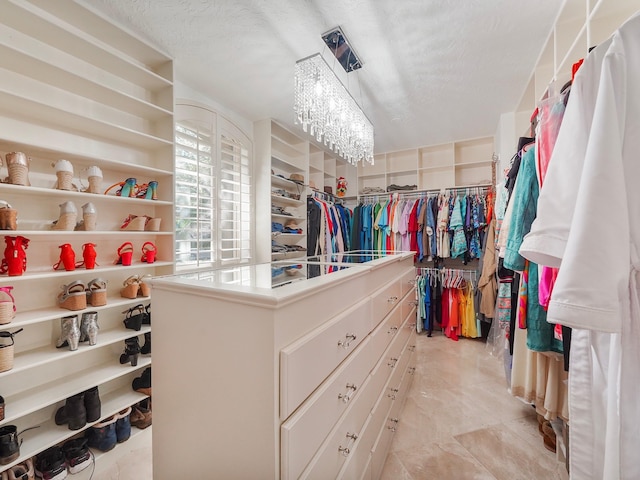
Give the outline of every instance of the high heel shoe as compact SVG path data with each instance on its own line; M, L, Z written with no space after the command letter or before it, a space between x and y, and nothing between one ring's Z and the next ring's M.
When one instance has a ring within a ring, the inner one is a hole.
M80 329L78 317L77 315L72 315L61 318L61 332L56 344L56 348L60 348L68 346L71 351L77 350L80 337Z
M144 335L145 344L141 347L141 351L140 353L144 355L151 354L151 332L147 332Z
M0 230L17 230L17 210L13 209L8 203L4 201L0 201Z
M151 304L148 304L145 308L145 312L146 314L143 320L143 325L150 325L151 323L151 311L150 313Z
M17 185L30 186L29 176L28 178L30 158L22 152L10 152L5 155L8 172L7 183Z
M122 313L126 315L123 321L125 328L137 331L140 331L146 315L144 307L141 303L135 306L130 308Z
M97 194L101 193L101 184L103 177L102 170L97 166L91 166L86 169L89 186L83 191L87 193Z
M8 273L9 276L21 276L26 271L27 265L26 250L29 244L29 239L22 236L5 236L5 244L4 257L0 265L0 274Z
M157 200L157 191L158 181L151 181L146 184L140 185L136 196L139 198L143 198L149 200Z
M146 284L145 279L150 278L151 278L151 275L147 274L144 275L139 277L138 276L139 290L139 295L143 297L150 297L151 293L151 287L147 282Z
M120 292L121 296L125 298L134 299L138 296L138 292L140 287L139 282L139 277L136 275L132 275L126 279L123 283L123 287Z
M61 249L60 258L58 262L52 266L55 271L62 265L66 271L74 271L76 266L75 259L75 253L70 243L66 243L58 247Z
M0 325L9 324L15 317L16 311L15 300L11 292L14 286L4 286L0 288Z
M83 216L83 220L78 223L75 228L76 231L92 231L96 230L97 216L97 210L94 205L90 201L82 206Z
M145 222L144 230L147 231L152 231L156 232L160 230L160 227L162 219L161 217L157 217L153 218L148 216L145 216L146 221Z
M138 216L130 214L124 221L120 228L121 230L140 231L144 231L147 217L143 216Z
M130 266L132 262L133 246L131 242L125 242L118 248L117 252L118 258L115 264L121 264L124 266Z
M76 264L76 268L83 266L87 269L94 269L97 264L96 260L97 254L95 250L96 244L90 243L86 243L82 245L83 253L83 261Z
M87 302L90 305L95 307L99 306L103 306L107 304L107 281L101 278L95 278L88 283L86 288Z
M135 197L138 189L135 178L128 178L123 182L119 182L110 186L104 193L106 196L110 190L116 187L119 187L116 192L116 196L129 197Z
M148 241L143 244L142 249L142 253L141 262L154 263L157 251L156 245L149 241Z
M60 159L51 165L54 167L56 173L57 181L53 189L65 190L70 191L75 191L78 189L73 185L73 181L74 171L73 166L70 161L64 159Z
M62 287L62 291L58 296L58 305L62 308L74 311L85 309L87 305L86 300L86 287L81 281L77 280Z
M77 220L77 209L72 201L68 201L59 205L60 209L60 214L59 219L53 222L52 230L58 230L72 231L75 229Z
M98 320L98 312L94 311L88 312L83 312L80 323L80 337L79 341L84 342L89 341L89 345L94 346L97 342L97 338L99 327L97 320Z
M119 360L121 365L130 362L132 366L137 366L138 356L140 353L140 347L138 337L132 337L125 340L125 350L121 355Z

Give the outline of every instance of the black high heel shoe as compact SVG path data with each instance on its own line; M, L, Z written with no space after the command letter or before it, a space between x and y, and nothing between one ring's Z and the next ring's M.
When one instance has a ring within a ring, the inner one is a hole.
M137 366L138 356L140 353L140 347L138 337L132 337L125 340L125 350L121 355L119 360L120 364L124 364L131 361L131 366Z
M135 306L130 308L122 313L126 315L125 319L122 321L127 329L131 329L136 331L140 331L143 323L145 323L145 317L148 317L144 307L141 303Z
M145 355L151 353L151 332L148 332L144 334L144 338L145 342L143 346L141 348L141 354Z
M144 307L146 315L145 316L142 323L145 324L150 325L151 323L151 311L150 313L151 304L149 304L145 307Z

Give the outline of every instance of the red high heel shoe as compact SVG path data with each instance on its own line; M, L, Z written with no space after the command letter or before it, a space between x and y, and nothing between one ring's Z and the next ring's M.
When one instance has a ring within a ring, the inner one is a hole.
M26 271L27 263L26 254L25 250L27 249L30 240L28 238L21 236L5 236L6 246L4 252L4 257L0 266L0 273L8 273L9 276L21 276Z
M66 271L74 271L76 266L75 261L75 253L72 247L68 242L64 244L59 246L61 250L60 254L60 258L58 262L53 265L53 269L56 270L60 267L61 263Z
M133 246L131 242L125 242L119 247L117 251L118 257L116 264L121 264L124 266L130 266L132 263Z
M76 267L80 267L84 265L86 269L94 269L97 264L96 260L97 254L95 248L97 244L90 243L86 243L82 245L83 251L83 261L76 264Z
M142 247L142 253L141 262L154 263L157 251L156 246L151 242L145 242Z

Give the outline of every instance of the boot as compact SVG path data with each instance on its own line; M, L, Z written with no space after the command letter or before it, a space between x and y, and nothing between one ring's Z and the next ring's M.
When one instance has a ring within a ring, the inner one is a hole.
M130 421L131 425L136 427L140 429L144 429L152 424L152 414L149 402L145 401L140 402L132 407L132 411L130 417Z
M130 415L132 411L132 407L128 407L128 408L120 412L116 416L116 431L117 443L122 443L130 438L131 430Z
M78 317L77 315L72 315L61 318L61 333L56 343L56 348L61 348L68 345L70 350L73 351L77 350L79 341L81 336Z
M78 473L88 467L92 462L92 457L87 444L87 439L82 437L74 439L68 441L63 444L62 449L69 473L74 474Z
M140 347L137 335L136 337L132 337L125 340L125 349L124 353L120 357L120 364L124 364L130 361L132 366L137 366L138 356L140 352Z
M98 317L98 312L94 311L86 312L82 313L80 328L80 337L79 341L82 342L89 341L90 346L96 345L97 341L97 337L99 328L97 321Z
M98 386L90 388L84 392L84 403L86 414L86 418L87 422L94 422L98 420L101 416L101 399L100 401Z
M17 427L14 425L5 425L0 428L0 465L5 465L11 463L20 456L20 446L18 440Z
M0 230L17 230L17 210L13 209L7 202L0 201Z
M88 443L89 447L98 449L104 452L111 450L117 444L116 425L117 420L116 415L114 415L95 425L88 429L87 434Z
M151 367L147 367L143 372L140 377L134 378L132 385L133 390L144 394L150 396L152 395L152 391L151 380L152 380L151 373Z
M144 344L141 348L141 353L145 355L151 353L151 332L148 332L144 334L145 343Z
M84 427L87 421L87 415L84 398L84 392L80 393L67 398L64 406L58 409L55 415L55 421L56 425L61 425L68 424L68 428L71 430L78 430Z
M64 480L67 476L67 470L64 455L61 447L57 446L53 446L42 452L37 455L35 463L35 468L37 477L43 479Z

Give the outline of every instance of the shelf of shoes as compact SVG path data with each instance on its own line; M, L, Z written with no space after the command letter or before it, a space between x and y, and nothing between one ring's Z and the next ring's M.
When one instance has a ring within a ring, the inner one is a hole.
M0 55L5 60L0 87L0 199L17 211L16 229L4 230L4 236L22 236L28 239L26 272L16 276L0 275L0 287L12 287L17 313L10 323L0 325L0 330L11 332L24 328L15 338L13 369L0 373L0 391L6 402L6 417L0 425L15 424L20 431L33 426L40 427L23 433L20 458L7 465L0 465L0 475L15 464L81 432L54 425L54 414L69 396L97 385L102 399L102 419L146 398L132 389L131 381L152 361L150 357L139 357L137 366L119 364L125 339L151 332L147 324L139 331L124 328L122 311L139 303L149 305L150 297L122 298L119 292L129 275L165 275L174 271L173 188L174 184L173 59L80 2L53 2L38 0L7 0L0 19ZM60 318L92 310L98 312L99 331L96 345L81 344L75 352L66 347L55 349L61 330ZM78 281L84 284L98 277L107 283L107 305L74 311L59 308L56 302L62 286ZM72 245L77 263L83 260L82 244L95 243L96 269L54 270L53 265L59 261L62 243ZM116 195L118 184L132 177L137 185L158 181L154 199ZM10 176L7 154L21 151L28 159L28 183L4 180ZM159 228L145 231L120 228L130 215L161 220ZM78 216L68 222L68 230L53 230L53 222L61 218L61 204L73 202ZM83 205L91 203L97 215L95 230L73 230L83 219ZM133 243L133 263L129 266L115 264L120 246L127 241ZM154 264L141 261L144 243L153 242L157 254ZM72 166L71 185L58 183L69 178L53 167L58 163ZM106 456L104 465L96 466L96 473L118 459L118 453ZM89 172L102 174L89 180Z

